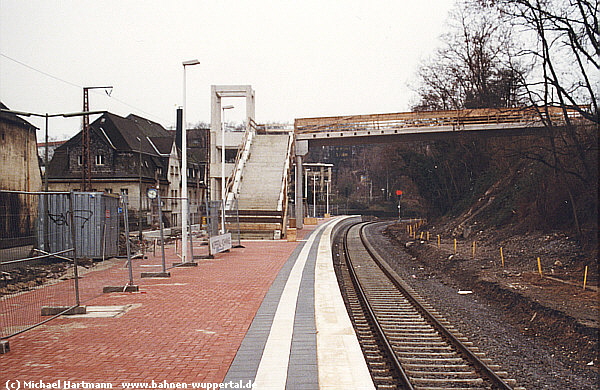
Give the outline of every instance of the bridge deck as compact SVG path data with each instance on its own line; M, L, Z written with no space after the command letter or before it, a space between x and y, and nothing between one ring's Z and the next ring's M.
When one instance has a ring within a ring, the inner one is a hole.
M295 132L297 140L309 140L324 143L329 139L355 138L377 136L418 135L430 135L463 131L492 131L501 130L506 134L511 134L511 130L521 131L534 129L538 131L546 127L545 122L560 126L565 124L565 112L571 121L579 121L584 118L574 109L563 109L559 107L547 107L537 108L525 108L480 109L413 112L329 117L307 118L300 118L295 120Z

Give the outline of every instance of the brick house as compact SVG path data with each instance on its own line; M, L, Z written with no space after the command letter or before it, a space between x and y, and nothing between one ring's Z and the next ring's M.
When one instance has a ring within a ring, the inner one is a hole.
M111 113L106 113L90 124L91 182L93 191L128 194L130 214L135 214L139 211L149 212L153 207L147 196L147 190L154 187L159 188L161 195L164 199L163 208L164 219L168 226L181 224L180 206L181 202L176 199L168 199L181 197L180 190L180 151L176 146L174 132L167 130L159 124L142 117L131 114L125 118ZM49 187L51 191L68 191L82 189L82 133L80 132L55 150L48 168ZM189 165L188 186L190 199L201 199L205 191L203 166L201 162L207 158L190 151L188 155ZM143 223L151 223L150 218Z

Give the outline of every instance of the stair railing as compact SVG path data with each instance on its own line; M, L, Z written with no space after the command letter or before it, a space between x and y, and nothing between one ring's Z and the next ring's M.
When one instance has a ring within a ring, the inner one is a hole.
M253 139L257 129L257 124L250 118L242 143L242 147L238 151L232 173L227 179L226 188L226 204L225 206L226 210L230 210L235 196L238 194L245 165L250 155L250 150Z
M287 151L286 152L286 156L284 168L282 176L282 180L280 193L278 199L277 208L278 212L283 210L283 206L287 193L287 187L288 181L289 171L291 164L293 142L294 140L293 134L291 131L289 134Z
M293 130L289 132L288 146L287 149L285 164L282 177L282 181L281 190L278 201L277 210L282 212L282 235L287 236L288 203L288 187L289 181L290 171L292 164L294 144L294 135Z

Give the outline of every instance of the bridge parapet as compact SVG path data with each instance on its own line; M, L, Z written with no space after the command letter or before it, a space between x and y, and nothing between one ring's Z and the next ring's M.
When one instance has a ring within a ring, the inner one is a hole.
M544 123L550 122L556 125L565 125L565 113L573 121L583 120L582 116L577 110L570 108L564 110L560 107L530 107L526 108L477 109L394 113L328 117L306 118L299 118L295 120L294 128L298 139L312 139L325 137L322 133L331 133L327 137L343 137L349 134L341 134L350 131L358 132L353 136L390 134L389 130L395 130L397 135L403 130L412 129L416 132L437 131L453 131L471 128L481 129L506 128L543 127ZM376 132L372 134L358 133L359 132Z

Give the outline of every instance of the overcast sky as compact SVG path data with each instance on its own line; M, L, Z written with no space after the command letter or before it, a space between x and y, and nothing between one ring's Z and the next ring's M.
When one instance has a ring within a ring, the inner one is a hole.
M214 84L250 84L256 92L256 122L293 122L293 118L408 111L415 97L411 88L419 62L433 52L445 27L445 19L455 0L284 1L280 0L227 1L207 0L184 1L72 0L0 0L0 100L11 109L43 113L77 112L82 110L82 87L113 85L111 98L100 90L90 94L90 109L107 110L122 116L132 113L149 118L167 127L175 125L175 108L183 104L183 60L200 59L201 65L187 68L187 92L188 122L210 121L210 86ZM54 138L70 137L80 130L81 119L57 119L50 120L50 136ZM231 98L224 101L237 107L227 117L242 122L245 114L244 100ZM28 119L37 126L43 127L43 121Z

